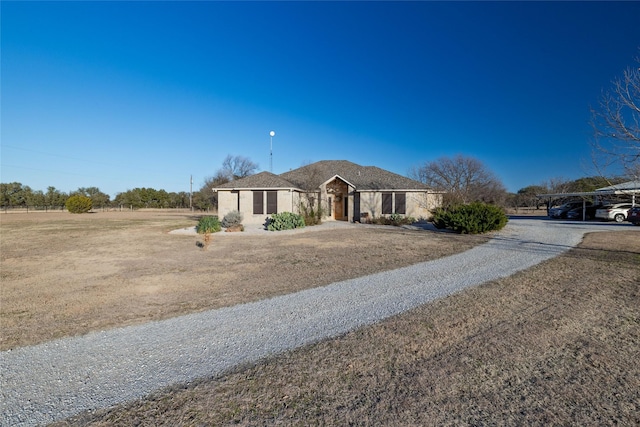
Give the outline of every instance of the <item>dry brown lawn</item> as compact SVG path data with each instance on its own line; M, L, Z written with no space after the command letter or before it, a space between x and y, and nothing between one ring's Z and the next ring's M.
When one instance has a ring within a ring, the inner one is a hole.
M150 397L118 407L82 414L57 425L136 425L143 426L250 425L612 425L633 426L640 425L640 228L625 228L626 232L589 234L578 248L513 276L470 289L376 324L230 372L226 375L159 391ZM195 238L176 238L160 233L168 228L160 223L153 227L160 236L154 244L160 254L174 246L199 259L214 260L214 252L194 251ZM442 239L438 244L471 245L475 240L434 233L397 233L408 241ZM354 258L371 267L385 258L381 254L370 261ZM409 255L402 247L397 249L403 259ZM311 236L292 236L292 243ZM361 242L367 232L351 237ZM332 238L345 241L341 233ZM398 240L396 234L386 244ZM386 249L390 256L397 251Z
M0 297L1 350L39 343L57 338L83 334L90 331L135 324L276 296L380 271L396 268L462 251L485 241L485 237L448 235L386 227L328 230L295 234L214 236L208 250L201 250L197 245L203 237L167 234L170 230L196 225L197 215L157 211L135 212L103 212L79 215L57 212L44 213L0 214L0 277L3 285Z

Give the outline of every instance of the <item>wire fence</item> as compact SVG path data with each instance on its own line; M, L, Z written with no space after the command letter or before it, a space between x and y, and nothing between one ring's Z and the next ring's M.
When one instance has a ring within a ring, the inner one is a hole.
M195 212L218 213L215 209L211 208L203 209L199 209L186 207L170 208L138 208L131 206L120 205L116 207L112 206L96 207L92 208L90 212L128 212L132 211L151 212L151 211L164 212L184 213ZM66 206L0 206L0 212L8 214L29 213L52 213L67 212Z

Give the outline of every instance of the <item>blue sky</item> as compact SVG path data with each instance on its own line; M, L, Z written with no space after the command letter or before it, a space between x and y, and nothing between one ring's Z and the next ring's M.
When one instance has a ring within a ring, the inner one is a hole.
M277 132L273 140L273 172L278 174L316 160L345 159L364 165L375 165L406 176L411 167L458 154L478 158L512 191L554 178L574 179L595 174L590 162L589 106L596 104L602 90L640 55L640 2L62 2L1 2L1 182L20 182L38 191L53 186L65 192L92 185L111 195L137 187L189 192L189 177L193 175L194 191L219 168L227 154L246 156L269 171L270 130Z

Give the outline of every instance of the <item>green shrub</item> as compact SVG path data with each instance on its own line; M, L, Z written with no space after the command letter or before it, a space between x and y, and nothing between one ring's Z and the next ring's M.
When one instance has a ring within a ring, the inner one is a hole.
M219 232L221 229L221 225L218 216L205 216L201 217L196 227L196 231L200 234L203 234Z
M306 226L318 225L322 223L323 209L319 206L313 207L313 201L310 202L301 202L299 205L299 210L304 220Z
M85 213L89 212L92 208L92 200L88 197L81 195L73 195L68 198L65 204L67 210L71 213Z
M432 220L435 226L441 229L445 228L450 229L460 234L476 234L499 230L503 228L509 220L503 210L499 207L478 202L472 204L455 206L448 208L439 208L434 211L434 216Z
M413 217L409 216L405 216L401 214L394 213L385 218L384 216L373 218L371 221L372 224L381 225L389 225L398 226L411 224L417 221Z
M401 214L394 213L389 216L389 218L391 225L398 226L411 224L415 222L414 218L409 216L405 216Z
M221 227L228 228L241 225L243 218L242 213L237 210L233 210L226 214L221 222Z
M322 210L318 208L317 212L314 208L311 208L303 210L302 214L305 224L305 225L309 226L318 225L322 223Z
M269 218L267 220L267 229L270 231L275 231L288 230L297 228L301 228L305 227L305 221L302 215L296 214L289 212L281 212L283 213L274 214Z

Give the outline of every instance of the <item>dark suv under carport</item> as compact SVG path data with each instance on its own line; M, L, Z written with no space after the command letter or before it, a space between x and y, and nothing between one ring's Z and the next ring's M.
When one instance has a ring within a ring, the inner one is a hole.
M554 218L567 218L567 213L573 209L579 208L583 208L583 201L576 201L572 202L568 202L560 206L549 209L549 217ZM592 206L592 202L586 202L586 206L588 207Z

